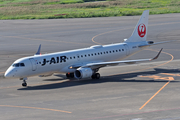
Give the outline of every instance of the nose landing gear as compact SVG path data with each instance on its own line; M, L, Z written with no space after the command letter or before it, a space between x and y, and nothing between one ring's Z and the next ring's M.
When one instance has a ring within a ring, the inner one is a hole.
M23 80L22 86L25 87L27 86L26 80L28 79L26 78L20 78L20 80Z
M27 84L25 80L23 80L22 86L25 87L27 86Z

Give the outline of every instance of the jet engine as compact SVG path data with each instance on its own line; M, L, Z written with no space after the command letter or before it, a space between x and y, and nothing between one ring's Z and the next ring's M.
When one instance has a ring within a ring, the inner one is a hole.
M74 77L77 79L89 78L90 77L93 75L93 70L90 68L78 68L74 73Z

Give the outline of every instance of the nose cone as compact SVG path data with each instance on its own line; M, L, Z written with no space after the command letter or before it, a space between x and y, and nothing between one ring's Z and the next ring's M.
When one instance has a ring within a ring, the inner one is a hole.
M10 72L8 72L6 71L4 75L6 78L8 77L12 77L11 76Z
M10 67L5 73L4 76L7 78L15 77L14 76L13 72Z

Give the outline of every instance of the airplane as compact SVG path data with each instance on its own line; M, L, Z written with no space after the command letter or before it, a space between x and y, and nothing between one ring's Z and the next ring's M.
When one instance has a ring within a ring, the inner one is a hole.
M100 68L108 66L112 66L117 65L121 63L125 63L129 64L139 62L150 61L154 60L158 58L162 50L162 48L159 52L154 58L148 59L126 60L122 60L129 56L134 54L152 45L154 45L162 43L163 42L157 43L152 42L154 41L146 41L147 35L148 24L149 10L145 10L142 14L142 15L137 24L131 36L127 39L125 39L123 43L119 43L106 45L95 45L88 48L79 49L67 51L51 53L42 55L40 52L41 48L40 44L37 53L33 56L32 56L21 58L15 61L7 70L4 75L7 78L18 78L23 81L22 86L26 87L27 85L26 81L28 77L35 76L43 77L50 76L55 73L66 73L66 77L69 78L75 78L79 80L82 79L86 79L90 78L95 79L100 79L100 75L98 72Z

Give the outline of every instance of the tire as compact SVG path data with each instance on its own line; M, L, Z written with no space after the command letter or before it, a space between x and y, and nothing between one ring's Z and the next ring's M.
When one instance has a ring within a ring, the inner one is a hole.
M70 73L70 77L73 78L74 78L74 73Z
M94 79L100 79L100 74L98 73L96 73L92 75L91 78Z
M22 83L22 86L25 87L27 86L27 83Z
M74 78L74 73L66 73L66 77L69 78Z
M98 73L95 74L95 79L100 79L100 74Z
M93 79L95 79L95 74L94 74L90 77Z
M69 78L70 77L70 73L66 73L66 77Z

